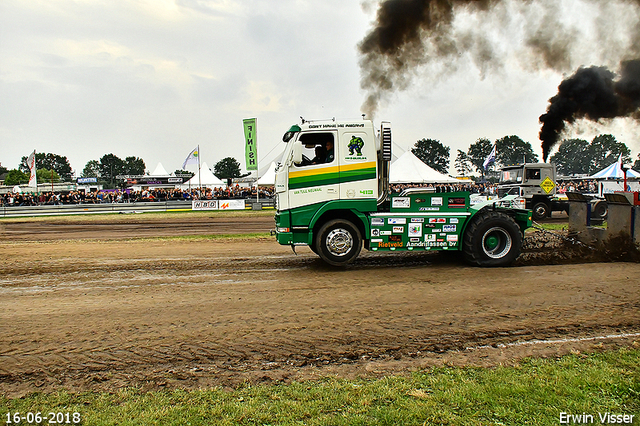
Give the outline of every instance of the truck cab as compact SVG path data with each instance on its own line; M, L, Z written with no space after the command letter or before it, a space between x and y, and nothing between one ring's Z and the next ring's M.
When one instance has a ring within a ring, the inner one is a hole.
M386 192L379 183L379 165L380 139L370 120L358 120L341 122L331 121L305 121L301 124L292 126L283 138L287 145L280 164L276 170L275 184L277 212L276 216L278 241L282 244L313 246L313 231L315 225L337 217L350 218L356 222L362 222L367 212L376 211L379 197ZM359 221L353 216L361 216Z
M333 120L317 121L302 120L301 124L292 125L282 138L287 145L276 171L275 188L276 194L275 237L280 244L293 246L307 245L329 265L343 266L352 262L358 255L363 247L372 251L452 250L461 251L469 262L481 266L499 266L509 264L519 255L524 231L531 223L531 212L515 207L502 208L493 203L487 206L471 205L469 192L436 193L433 189L415 188L396 194L389 194L389 169L391 157L391 125L385 121L376 129L370 120L337 121Z
M550 215L551 211L562 210L568 210L568 203L558 200L556 194L556 169L555 164L547 163L529 163L505 167L501 169L500 179L498 187L498 195L502 197L506 195L516 195L525 199L525 207L533 211L533 219L540 220Z

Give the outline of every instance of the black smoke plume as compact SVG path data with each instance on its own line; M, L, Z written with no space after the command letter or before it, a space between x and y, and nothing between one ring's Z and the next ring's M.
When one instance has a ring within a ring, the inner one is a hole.
M451 35L451 24L454 14L454 8L466 4L484 10L495 0L386 0L380 4L377 14L376 27L359 43L359 50L362 56L360 63L363 76L361 86L369 92L362 109L373 116L384 93L405 89L409 82L411 70L428 60L429 55L444 56L455 54L457 47ZM428 55L426 50L432 50Z
M546 161L551 149L558 141L567 124L573 123L578 119L587 119L593 121L605 120L620 117L632 117L637 118L640 106L640 59L623 62L617 76L611 71L604 67L597 67L581 68L574 74L562 82L558 88L558 94L550 99L547 112L539 117L542 126L539 136L542 143L543 161Z
M420 73L420 66L437 65L423 75L433 84L438 77L454 70L458 59L466 55L483 75L489 70L498 70L508 61L516 60L524 70L550 69L565 73L577 69L583 62L584 50L593 53L597 64L617 64L625 59L640 58L640 0L583 0L578 6L590 11L593 20L576 25L565 22L565 13L574 13L558 0L382 0L379 6L374 27L359 44L361 76L361 86L366 92L366 98L361 110L373 118L381 101L394 92L410 88L414 78ZM575 102L588 105L590 96L603 97L591 108L576 108L577 117L591 118L600 116L599 107L607 110L603 118L615 114L613 110L623 110L633 96L622 93L633 93L633 79L626 83L621 73L621 81L614 82L614 75L604 69L596 68L581 68L577 74L580 80L566 85L573 85ZM502 37L519 37L521 44L518 51L506 50L489 34L485 34L486 28L515 28L522 33L512 34L506 29ZM453 28L459 12L466 12L481 23L490 23L490 27L472 26L465 29ZM562 130L558 121L551 122L557 107L565 106L561 103L544 117L550 124L544 128L544 142L553 145L554 128ZM597 45L586 46L580 31L586 27L599 36ZM606 94L606 87L615 84L616 98ZM624 63L625 72L633 74L634 61ZM581 88L588 91L602 89L598 93L576 93ZM433 68L442 74L430 73ZM573 116L565 115L568 120Z

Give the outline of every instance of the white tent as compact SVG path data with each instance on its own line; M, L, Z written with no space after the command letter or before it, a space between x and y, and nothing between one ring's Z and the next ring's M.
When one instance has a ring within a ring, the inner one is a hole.
M390 165L390 183L460 183L459 180L438 172L424 163L409 150L407 150L394 162Z
M182 184L181 187L183 189L187 189L190 187L194 188L199 186L212 188L217 187L225 186L225 183L214 175L211 171L206 163L201 163L200 176L196 173L190 180Z
M275 172L276 166L275 162L271 162L270 166L269 167L265 173L257 180L257 185L260 186L270 186L275 185Z
M153 173L150 174L150 176L158 177L165 176L170 176L170 175L164 168L160 162L157 166Z
M592 179L605 179L609 178L616 179L624 179L624 174L621 165L621 160L619 157L619 160L604 169L603 169L588 178ZM626 173L627 178L640 178L640 173L639 173L632 169L628 169Z

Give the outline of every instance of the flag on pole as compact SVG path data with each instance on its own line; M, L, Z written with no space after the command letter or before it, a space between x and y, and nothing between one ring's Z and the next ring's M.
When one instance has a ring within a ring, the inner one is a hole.
M185 160L182 166L183 171L184 170L188 164L199 164L198 158L199 154L199 147L196 147L188 156Z
M27 164L30 170L30 177L28 185L29 187L33 187L37 189L36 166L36 151L34 150L29 156L27 160Z
M252 118L243 120L245 140L245 156L246 170L258 170L257 140L257 118Z
M483 164L484 169L486 170L491 163L495 162L496 156L496 147L495 143L492 149L492 150L485 160Z

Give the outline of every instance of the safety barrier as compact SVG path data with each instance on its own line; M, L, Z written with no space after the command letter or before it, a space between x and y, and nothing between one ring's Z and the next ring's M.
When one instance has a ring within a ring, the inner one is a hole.
M586 244L596 244L621 235L632 241L636 244L640 244L640 203L638 199L638 193L628 192L621 192L610 194L605 194L607 205L607 228L593 226L593 213L590 202L583 196L579 194L568 194L570 206L569 211L569 232L574 235L582 242Z
M0 207L0 217L12 217L66 215L93 214L122 213L163 212L179 210L191 210L192 205L191 201L161 201L155 202L117 203L55 205L25 206L6 206ZM257 202L261 208L265 208L273 207L273 200L269 199L262 199ZM245 208L254 209L259 209L254 198L245 200Z

